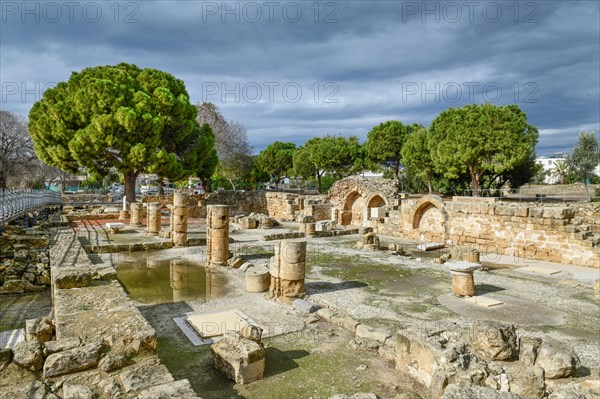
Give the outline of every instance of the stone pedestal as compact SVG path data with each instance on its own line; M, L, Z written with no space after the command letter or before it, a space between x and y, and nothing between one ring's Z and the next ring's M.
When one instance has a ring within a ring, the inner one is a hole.
M227 266L227 261L229 258L229 207L226 205L209 205L207 208L207 236L207 266Z
M131 215L130 220L130 225L138 227L143 226L142 222L144 213L144 208L142 203L132 203L130 206L130 211Z
M119 213L119 220L126 220L130 218L130 215L129 211L123 210L122 209Z
M316 223L308 222L310 223L300 223L299 226L299 231L305 233L306 238L307 237L312 237L316 236Z
M445 263L445 266L450 269L452 277L452 291L454 295L461 297L470 297L475 295L475 288L473 272L481 268L480 264L476 263L461 261L449 262Z
M269 290L269 298L285 303L291 303L294 299L304 297L304 291L305 270L306 252L306 241L279 241L275 247L275 256L271 258L270 269L271 280Z
M151 202L153 203L148 203L147 208L147 235L158 235L161 230L161 212L162 204L159 202Z
M254 293L264 292L268 291L270 284L270 275L269 270L265 267L254 267L247 270L245 274L245 281L246 291Z
M175 246L187 246L187 209L186 204L187 198L187 194L181 193L174 193L171 223L171 235L172 241Z

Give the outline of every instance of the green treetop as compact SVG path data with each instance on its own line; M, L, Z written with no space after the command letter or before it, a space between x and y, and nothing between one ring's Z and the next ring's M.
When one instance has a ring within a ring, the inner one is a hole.
M198 163L206 162L206 157L211 157L211 140L207 131L199 128L196 122L196 109L190 103L188 94L182 81L165 72L154 69L141 69L134 65L122 63L115 66L101 66L88 68L72 74L69 80L45 91L42 99L34 104L30 112L29 129L33 138L35 151L39 158L46 163L64 170L75 172L82 167L95 176L105 176L111 167L117 169L124 177L127 202L135 202L135 181L139 173L146 172L176 180L199 170Z
M448 179L455 179L467 172L471 179L471 188L474 196L479 195L479 189L482 182L491 176L500 175L528 163L538 138L537 128L528 124L526 116L516 105L498 106L491 104L473 104L460 108L448 108L433 120L429 128L431 155L436 172Z

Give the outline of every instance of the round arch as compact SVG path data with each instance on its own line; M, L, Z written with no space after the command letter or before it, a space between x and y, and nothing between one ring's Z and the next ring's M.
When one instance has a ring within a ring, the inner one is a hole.
M432 222L427 216L431 216L433 212L433 208L438 211L441 216L440 220L441 226L437 226L440 235L444 242L449 238L449 231L448 214L444 203L441 197L433 195L426 195L419 200L414 206L411 217L413 229L420 229L422 220L431 224ZM437 223L437 220L432 221Z

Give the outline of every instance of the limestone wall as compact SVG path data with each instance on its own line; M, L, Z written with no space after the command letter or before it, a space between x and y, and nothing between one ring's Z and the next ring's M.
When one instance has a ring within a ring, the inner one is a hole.
M426 196L419 199L403 199L399 210L389 211L385 221L377 224L376 229L381 234L395 235L425 241L449 242L455 245L471 245L476 247L483 253L496 253L534 259L600 268L600 204L558 204L554 205L533 203L507 203L492 199L461 197L454 197L452 201L443 201L437 196Z

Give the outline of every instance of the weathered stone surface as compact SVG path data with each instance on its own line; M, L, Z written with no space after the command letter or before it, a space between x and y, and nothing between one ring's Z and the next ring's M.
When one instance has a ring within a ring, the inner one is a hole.
M70 338L65 338L54 341L49 341L44 344L44 354L46 357L52 354L63 351L72 349L78 347L82 341L77 337L68 337Z
M543 397L545 390L544 375L544 371L541 367L535 366L530 366L519 362L515 362L506 367L506 374L508 378L508 382L510 387L510 392L523 396L525 398L531 398L535 399Z
M144 390L135 398L137 399L200 399L193 390L188 380L184 379L168 383L157 385Z
M473 331L470 344L478 355L487 361L498 360L513 360L518 354L517 338L516 331L514 326L506 326L494 322L480 321L473 324Z
M58 268L53 271L53 275L54 285L55 288L64 289L76 288L89 286L92 280L91 274L88 270L80 268L72 267L66 267L62 268Z
M507 392L501 392L491 388L471 385L465 386L452 384L447 387L444 394L440 399L522 399L522 396Z
M598 398L598 396L587 396L581 391L580 387L576 384L570 384L562 386L558 388L548 396L548 399L583 399Z
M313 313L320 309L320 306L312 302L302 299L295 299L292 303L293 308L300 311L308 313Z
M322 308L316 311L317 315L325 320L330 321L332 320L332 317L336 315L336 311L335 313L333 310L326 308Z
M163 365L144 365L125 371L119 374L123 386L126 392L141 390L149 388L153 386L173 382L174 380L167 368Z
M547 336L543 341L542 345L539 349L537 359L535 364L543 368L545 372L545 378L552 379L572 376L580 365L580 361L573 348L566 344L555 340Z
M244 262L242 258L238 256L235 256L227 260L227 263L230 267L235 268L240 268L244 263Z
M242 265L239 269L241 272L245 272L249 269L255 266L253 263L247 262L243 264Z
M391 336L387 331L379 330L364 324L359 324L356 328L356 335L360 337L374 340L383 343Z
M62 399L58 397L58 396L51 392L51 388L46 383L39 381L33 381L29 383L20 384L13 387L9 392L5 392L2 390L0 390L0 399Z
M357 393L350 396L343 394L334 395L328 399L381 399L379 396L373 393Z
M345 329L355 334L356 328L360 323L348 316L341 314L336 314L331 317L331 322L336 325Z
M49 378L72 373L88 369L97 366L102 348L102 343L98 342L94 342L83 346L52 354L46 360L44 364L44 377Z
M99 363L98 366L99 369L105 372L110 372L118 369L124 367L127 363L127 358L123 355L117 355L109 354L102 358Z
M596 296L600 297L600 279L597 279L594 284L594 292Z
M534 365L536 360L539 349L542 343L542 339L524 336L519 338L519 361L525 364L530 366Z
M600 397L600 379L589 379L582 381L580 384L580 388L583 393L589 397Z
M41 370L44 363L43 351L40 343L36 341L25 341L15 345L14 351L13 362L22 368L31 371L37 371Z
M13 358L13 353L12 349L11 349L5 348L7 349L0 349L0 371L1 371L9 365Z
M263 378L265 363L263 346L255 341L243 338L238 333L226 333L221 340L210 347L215 361L215 368L232 380L239 384L245 384Z
M63 399L94 399L95 396L92 390L88 387L78 384L73 383L69 381L65 381L63 385Z
M51 340L53 336L54 332L52 321L48 316L43 318L33 319L26 320L25 329L25 339L28 341L32 340L36 340L42 344Z

